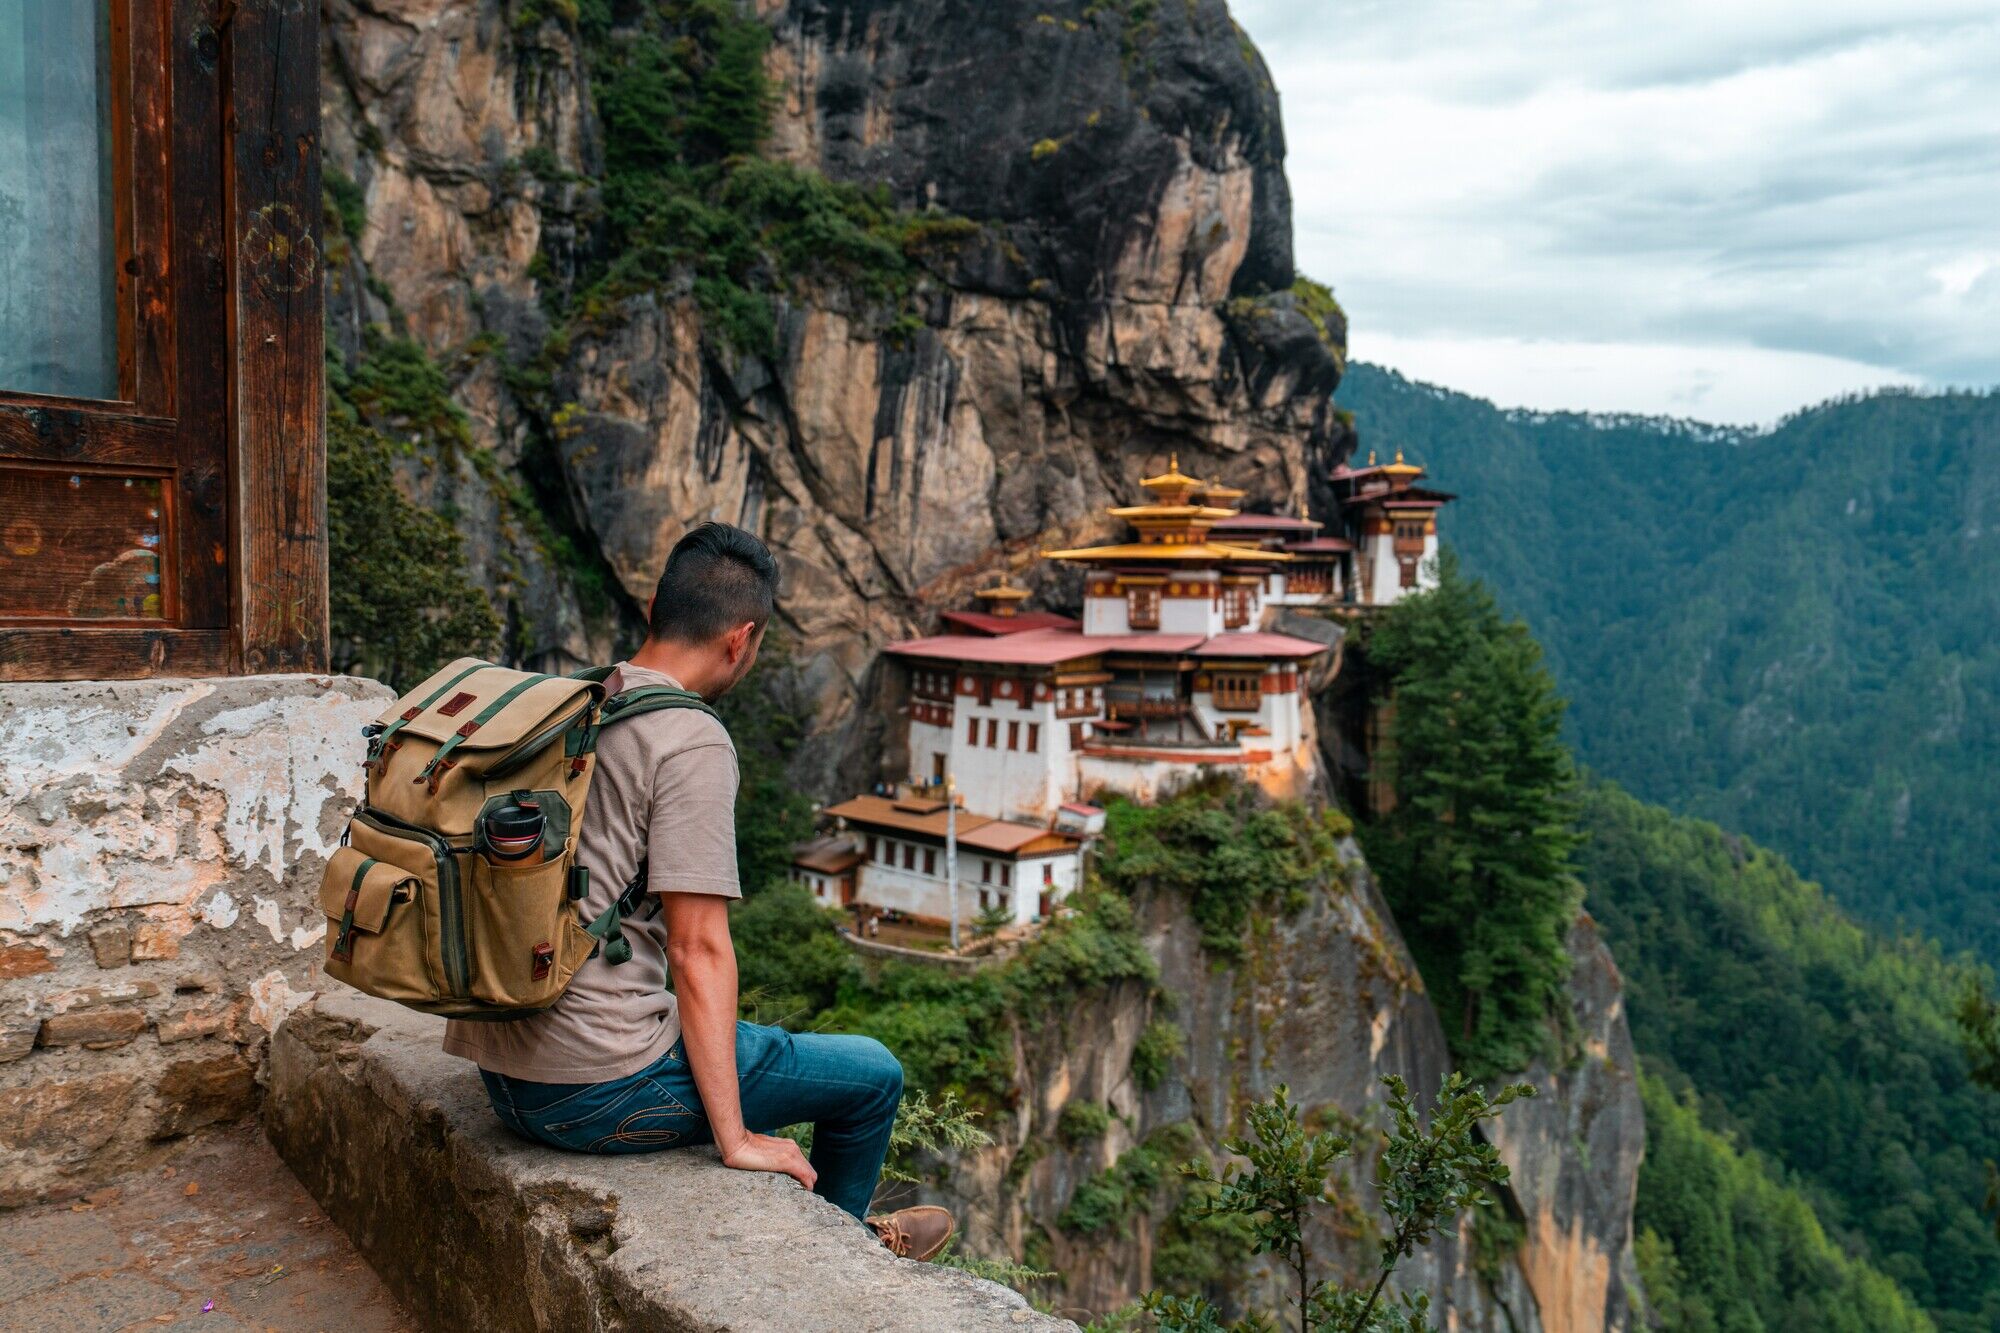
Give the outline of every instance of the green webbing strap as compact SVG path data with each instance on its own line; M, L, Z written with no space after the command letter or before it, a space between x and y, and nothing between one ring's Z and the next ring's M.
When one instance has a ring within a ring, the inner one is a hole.
M335 956L345 961L351 957L355 914L358 904L359 893L368 871L379 862L374 858L366 858L356 870L345 900L339 932L333 952Z
M430 778L434 770L442 772L439 766L461 742L494 717L515 699L527 690L554 677L536 674L530 676L511 687L468 722L462 725L443 745L413 781L422 782ZM452 765L445 763L443 768L447 769Z
M603 727L611 723L657 711L679 708L689 708L705 713L720 722L719 714L693 692L666 686L645 686L616 695L605 703L591 722L585 726L566 751L572 757L594 753L598 737Z
M649 861L642 857L632 879L617 899L585 927L586 932L599 940L599 947L609 965L621 965L632 957L632 946L622 933L623 920L634 913L637 903L645 894L649 880Z
M385 727L383 731L373 738L373 748L377 752L404 726L435 704L449 691L471 675L492 665L482 661L462 671L447 681L421 703L409 709Z

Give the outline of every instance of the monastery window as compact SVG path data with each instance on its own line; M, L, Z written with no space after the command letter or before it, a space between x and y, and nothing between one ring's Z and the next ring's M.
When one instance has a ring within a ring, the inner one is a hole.
M1031 722L1027 727L1027 743L1026 748L1028 752L1033 753L1038 752L1039 744L1039 724Z
M1212 677L1212 697L1217 708L1238 711L1254 711L1261 706L1262 688L1259 676L1218 674Z
M923 873L927 876L936 876L936 849L926 847L923 858Z
M1128 610L1128 623L1132 629L1158 629L1160 622L1160 593L1158 587L1134 587L1127 590Z
M1236 628L1245 624L1249 621L1250 590L1243 586L1231 586L1224 590L1223 603L1225 628Z
M989 909L989 899L990 895L988 890L983 889L979 891L979 905L982 912Z
M1010 720L1007 725L1007 748L1011 751L1019 750L1019 738L1020 726L1019 722Z
M981 875L982 883L990 883L992 872L992 862L982 857L981 862Z
M1052 886L1054 882L1053 867L1053 861L1045 861L1042 868L1043 872L1042 882L1045 887Z
M1071 722L1069 729L1070 747L1079 750L1084 746L1087 737L1087 724L1080 722Z
M976 746L979 740L979 718L968 716L967 745Z
M867 840L867 856L872 863L880 860L877 836L870 835Z
M986 748L998 749L998 723L996 719L988 718L986 725Z
M1000 871L1000 882L1003 887L1007 887L1011 885L1011 864L1007 862L1001 862L999 867Z
M903 847L903 869L908 870L914 870L916 849L915 845L906 843Z
M1417 584L1418 563L1415 559L1405 558L1400 561L1399 582L1401 588L1414 588Z

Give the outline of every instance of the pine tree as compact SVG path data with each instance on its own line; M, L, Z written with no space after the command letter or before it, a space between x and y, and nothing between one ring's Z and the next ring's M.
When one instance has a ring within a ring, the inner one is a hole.
M1462 574L1454 557L1444 555L1436 588L1402 599L1375 623L1365 651L1391 680L1389 739L1376 758L1394 794L1394 808L1363 832L1365 845L1465 1066L1480 1078L1523 1068L1547 1046L1551 1016L1561 1016L1569 963L1563 943L1581 900L1568 858L1577 843L1574 771L1560 734L1563 704L1526 625L1503 618L1487 588Z

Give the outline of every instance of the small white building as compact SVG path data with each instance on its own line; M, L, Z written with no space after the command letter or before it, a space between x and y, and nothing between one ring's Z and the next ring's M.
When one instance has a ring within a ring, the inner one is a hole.
M1405 462L1400 448L1392 465L1377 465L1371 453L1367 467L1359 469L1339 468L1330 475L1341 501L1341 519L1354 550L1351 584L1355 604L1374 607L1389 606L1407 593L1435 586L1438 548L1437 512L1456 496L1415 484L1426 475L1423 467Z
M947 874L952 842L956 848L959 923L967 928L991 908L1006 910L1010 924L1026 924L1046 917L1081 884L1084 837L1046 827L1004 821L959 810L953 816L942 799L921 794L908 797L860 796L828 808L825 813L839 822L835 832L801 848L794 858L793 879L806 885L824 905L838 907L861 905L929 922L948 923L952 916L952 886Z

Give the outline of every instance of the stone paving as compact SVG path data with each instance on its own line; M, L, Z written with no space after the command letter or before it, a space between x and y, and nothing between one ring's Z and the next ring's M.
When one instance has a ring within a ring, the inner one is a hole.
M134 1329L279 1330L283 1333L417 1333L417 1329L342 1233L329 1221L254 1126L242 1126L184 1142L161 1164L123 1177L79 1200L0 1212L0 1332L107 1333Z

